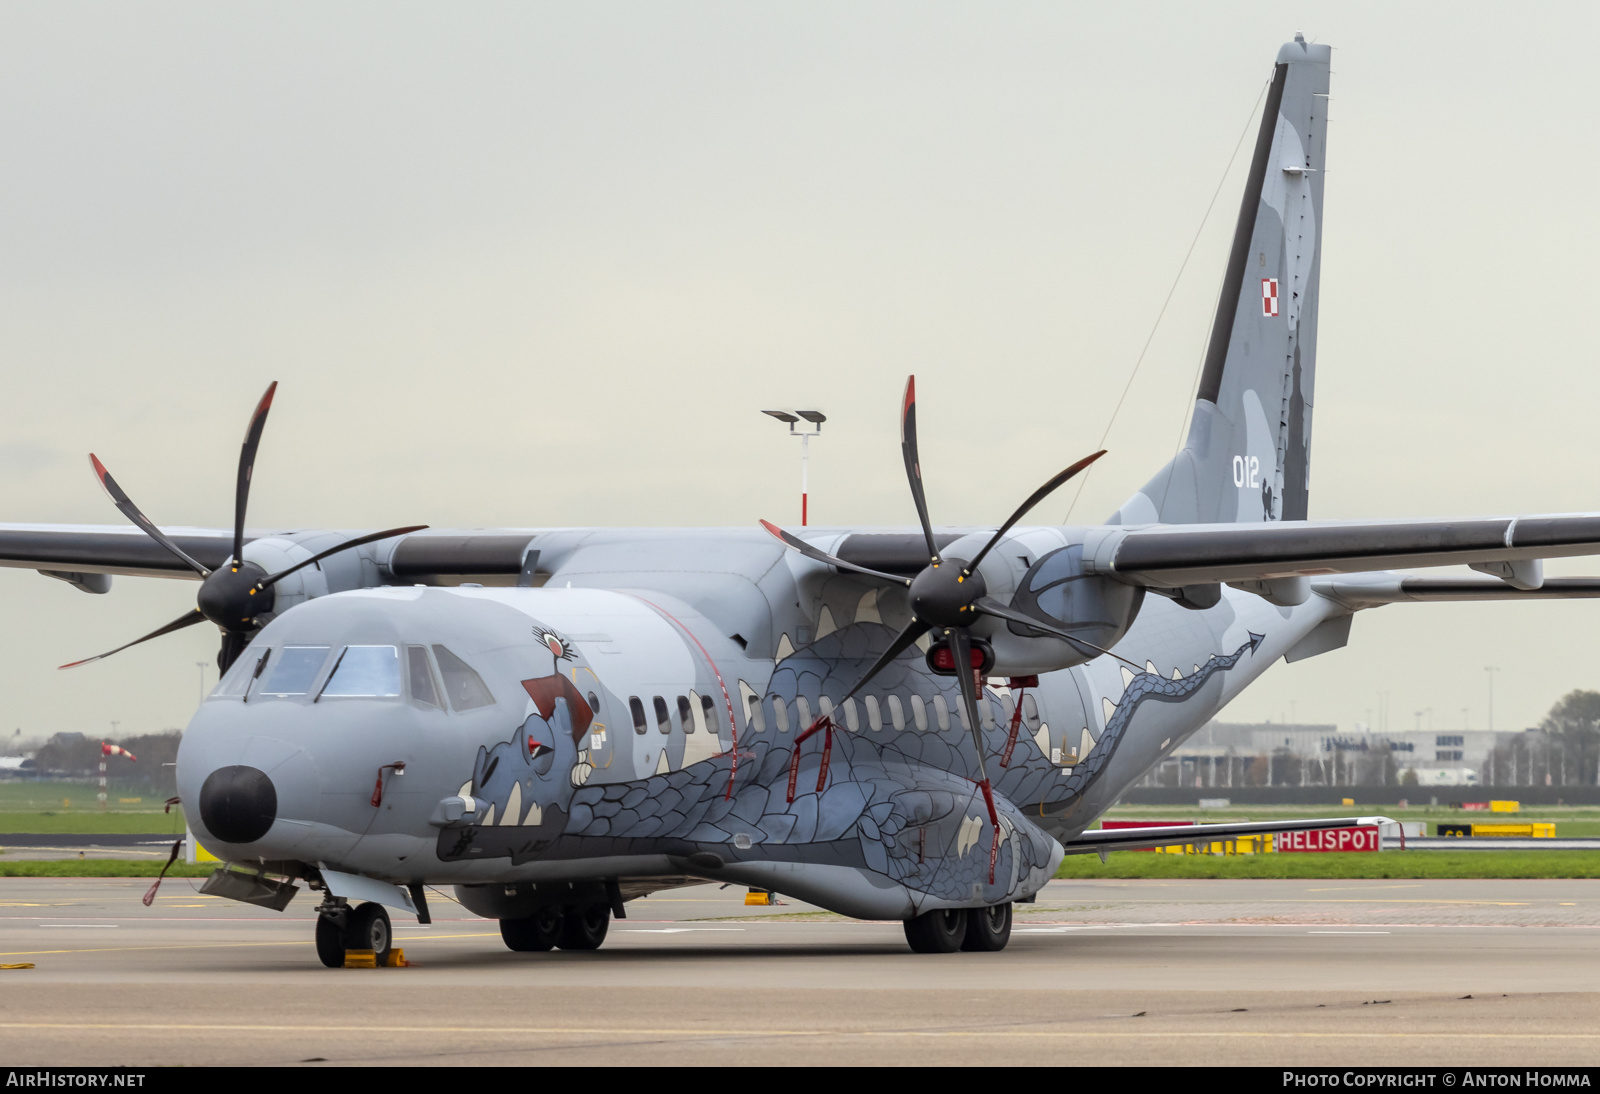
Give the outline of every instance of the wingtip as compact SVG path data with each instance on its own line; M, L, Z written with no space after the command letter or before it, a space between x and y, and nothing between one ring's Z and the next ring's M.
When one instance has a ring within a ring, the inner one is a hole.
M97 478L103 483L108 474L105 467L95 454L91 452L89 456L92 468Z

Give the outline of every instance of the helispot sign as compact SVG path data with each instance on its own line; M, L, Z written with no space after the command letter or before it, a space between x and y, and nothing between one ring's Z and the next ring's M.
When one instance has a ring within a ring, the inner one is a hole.
M1331 829L1318 829L1280 833L1275 838L1275 850L1282 852L1378 852L1381 848L1378 826L1368 826Z

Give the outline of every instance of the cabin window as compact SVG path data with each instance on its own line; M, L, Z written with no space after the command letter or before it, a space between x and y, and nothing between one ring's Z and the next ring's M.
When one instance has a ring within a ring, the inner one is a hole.
M968 708L964 700L958 699L955 702L956 711L960 721L962 729L971 732L972 728Z
M1035 698L1030 694L1025 694L1022 700L1023 721L1031 731L1037 731L1041 725L1041 719Z
M948 704L943 694L936 694L932 701L939 731L947 731L950 727L950 714Z
M806 697L801 696L796 698L796 704L800 728L804 730L809 728L813 724L813 720L809 703Z
M332 675L322 691L323 697L400 697L400 673L397 647L386 645L352 645L345 648Z
M977 703L980 720L984 728L994 728L995 720L992 700L987 692L980 690Z
M716 707L713 699L709 696L700 696L699 701L704 721L704 726L706 733L719 734L719 725Z
M753 732L764 732L766 727L760 696L750 695L748 699L747 718L747 726Z
M647 720L644 707L638 696L630 696L628 702L635 730L639 735L647 732Z
M597 720L601 718L600 700L595 692L589 691L586 696L593 718Z
M928 727L926 704L921 695L912 695L911 704L913 719L916 729L920 732L925 732Z
M1012 724L1013 718L1016 708L1014 697L1008 694L1001 699L1001 725L1007 728Z
M433 645L433 651L443 678L444 689L452 709L457 713L492 705L495 700L477 672L463 660L442 645Z
M267 681L262 690L262 695L293 696L308 694L315 679L327 657L330 646L289 646L284 648L270 669Z
M663 734L669 734L671 730L670 716L667 704L664 698L658 695L652 698L658 729Z
M856 732L860 731L860 722L858 706L854 697L845 700L842 705L847 726L850 731Z
M688 695L679 695L676 700L680 724L685 733L694 732L694 719L693 712Z
M890 695L887 701L892 726L897 731L903 731L906 726L904 711L902 701L898 695Z
M408 646L406 650L407 658L407 679L411 700L438 708L443 708L443 701L440 697L429 661L426 648L421 646Z
M782 697L773 696L772 704L775 722L779 733L787 733L790 729L790 725L787 707Z
M883 727L880 705L877 696L864 696L863 703L866 709L868 724L871 731L881 731Z

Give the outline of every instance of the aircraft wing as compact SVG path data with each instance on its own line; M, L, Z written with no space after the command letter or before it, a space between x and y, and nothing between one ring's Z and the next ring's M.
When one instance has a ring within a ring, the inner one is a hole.
M52 574L99 574L159 577L198 580L197 574L134 525L0 524L0 567L33 569ZM388 574L401 581L470 577L507 583L518 575L527 560L532 531L476 530L468 532L412 534L381 543L374 551ZM211 570L227 562L232 550L232 529L168 527L162 529L180 548ZM324 547L328 536L351 538L372 530L299 529L292 531L247 530L244 543L276 535Z
M134 525L102 525L0 524L0 566L35 569L47 572L116 574L198 580L200 576ZM222 565L229 557L232 547L232 530L173 527L162 529L188 554L212 570ZM261 534L247 533L246 544Z
M1174 588L1220 582L1241 582L1407 568L1526 561L1600 553L1600 513L1488 519L1362 522L1290 522L1091 529L1084 555L1097 572L1115 575L1139 585Z
M1105 853L1116 850L1131 850L1173 845L1210 842L1239 836L1319 829L1361 827L1391 823L1391 819L1383 816L1366 816L1265 822L1241 822L1106 830L1100 829L1087 830L1062 842L1067 854Z

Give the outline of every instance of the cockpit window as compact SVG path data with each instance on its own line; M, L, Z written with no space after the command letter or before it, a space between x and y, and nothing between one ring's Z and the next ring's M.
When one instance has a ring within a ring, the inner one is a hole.
M266 682L260 694L276 696L293 696L309 694L311 686L327 657L330 646L287 646L282 649L268 670Z
M398 697L400 693L400 677L398 657L396 647L387 645L354 645L346 647L332 675L322 692L322 697Z
M444 687L452 709L457 712L493 705L495 701L481 678L473 668L442 645L434 645L433 650L443 677Z
M212 693L211 698L243 698L251 684L262 672L271 650L267 648L250 650L240 656L223 676Z
M414 701L437 707L444 705L437 691L426 648L421 646L407 646L408 681L411 697Z

